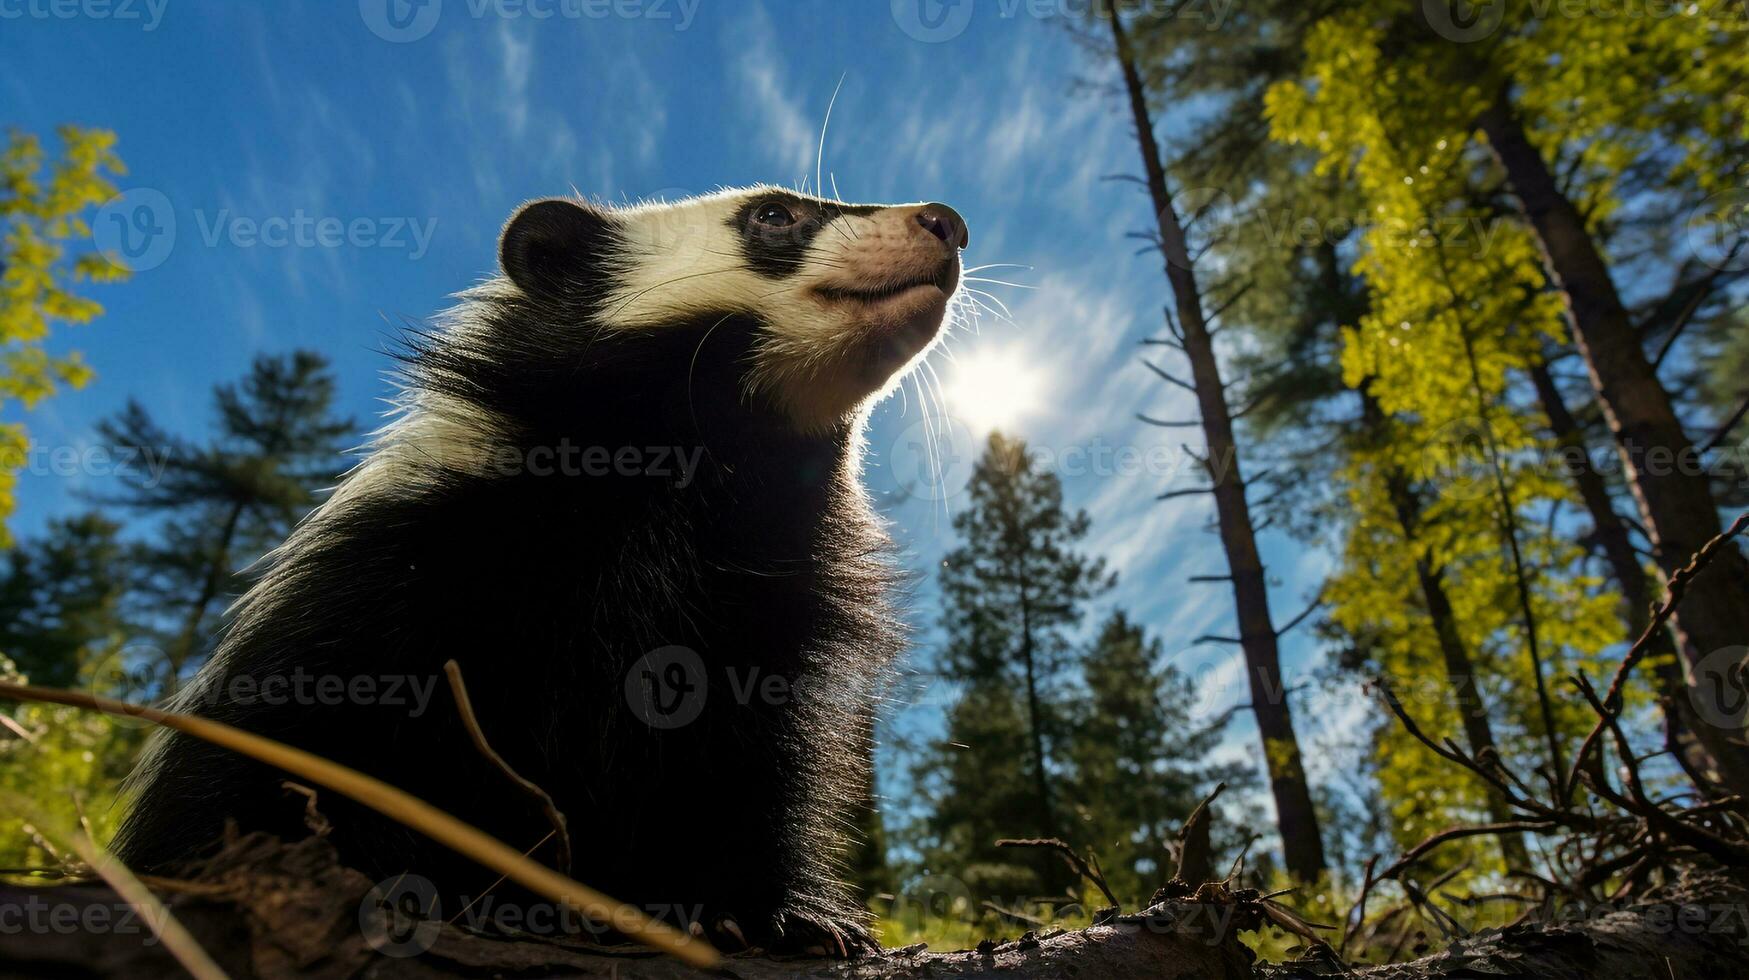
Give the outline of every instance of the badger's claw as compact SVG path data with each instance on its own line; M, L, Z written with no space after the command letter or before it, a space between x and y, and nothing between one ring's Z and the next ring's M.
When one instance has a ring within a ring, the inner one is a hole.
M807 907L796 907L780 911L774 918L772 929L775 939L772 951L785 951L847 959L878 951L880 947L864 921L853 912Z
M750 945L738 924L733 918L724 917L717 922L717 930L729 936L737 945L738 949L746 949Z

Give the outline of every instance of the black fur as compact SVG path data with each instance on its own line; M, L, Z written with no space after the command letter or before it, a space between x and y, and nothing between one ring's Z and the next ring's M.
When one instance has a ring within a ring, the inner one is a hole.
M424 491L379 495L319 513L278 558L263 592L245 601L217 656L179 704L205 716L302 747L398 785L519 848L533 847L549 830L540 810L477 753L458 720L442 664L458 660L484 731L514 769L549 791L569 820L577 879L678 923L732 917L754 944L830 944L833 929L857 939L863 916L836 876L847 808L863 786L868 715L902 639L888 605L887 541L854 483L853 423L821 437L796 435L771 409L745 399L741 380L763 326L756 317L710 317L622 333L597 332L586 320L599 295L599 248L612 246L611 218L549 202L517 216L506 235L504 266L525 291L473 299L482 328L466 345L442 334L417 341L406 357L412 385L472 403L509 423L505 462L546 446L703 449L694 483L681 488L679 475L443 471ZM122 858L141 872L166 872L214 845L226 820L293 838L304 835L303 801L282 790L282 773L184 736L170 736L140 778L140 796L117 841ZM432 880L447 903L483 892L497 876L387 819L328 793L319 800L343 859L382 880L408 871ZM423 716L386 704L268 703L234 695L230 680L292 673L346 678L409 675L437 689ZM636 705L644 690L635 669L646 652L676 645L697 652L707 683L701 715L678 728L653 727ZM760 682L796 685L792 696L766 697Z

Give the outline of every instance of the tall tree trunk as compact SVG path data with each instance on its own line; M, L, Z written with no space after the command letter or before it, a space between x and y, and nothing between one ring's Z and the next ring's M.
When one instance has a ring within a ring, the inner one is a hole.
M1034 640L1032 630L1030 604L1023 584L1021 596L1022 628L1021 635L1021 653L1025 675L1029 717L1029 726L1034 758L1034 778L1040 808L1041 834L1045 837L1057 837L1058 833L1046 767L1042 715L1037 683Z
M243 502L237 502L230 511L221 529L212 559L206 571L201 590L191 607L169 658L172 688L177 685L182 671L193 654L200 639L200 627L205 618L207 610L218 593L220 582L229 571L230 553L245 506Z
M1582 458L1565 460L1581 500L1592 520L1594 536L1622 596L1621 614L1629 643L1638 639L1648 627L1653 596L1650 580L1633 545L1627 524L1616 511L1604 477L1591 464L1590 446L1582 427L1571 413L1546 363L1537 363L1529 373L1553 435L1562 452L1578 451ZM1656 638L1654 667L1663 696L1667 738L1674 752L1678 752L1686 769L1703 772L1720 768L1692 733L1692 710L1685 710L1687 691L1682 669L1672 656L1675 648L1666 632Z
M1189 361L1207 449L1206 467L1211 478L1221 538L1233 584L1241 646L1246 661L1251 701L1262 742L1288 870L1299 881L1314 881L1328 868L1281 672L1277 635L1270 613L1265 575L1258 552L1229 409L1183 228L1171 201L1143 85L1116 8L1107 12L1130 105L1150 196L1155 209L1166 275L1173 291L1184 351Z
M1546 363L1538 362L1529 372L1552 434L1562 452L1576 451L1583 455L1581 460L1567 460L1568 468L1583 504L1592 520L1595 538L1623 597L1622 617L1631 639L1636 639L1647 627L1652 596L1646 573L1634 547L1626 524L1615 510L1604 476L1591 465L1590 448L1581 427L1570 411Z
M1564 293L1577 340L1610 427L1658 563L1667 579L1721 530L1716 503L1697 452L1680 424L1669 396L1645 354L1638 333L1613 282L1606 263L1577 209L1562 191L1539 150L1530 142L1506 92L1477 120L1538 237L1552 279ZM1749 562L1736 547L1727 547L1692 581L1674 622L1683 657L1690 666L1707 656L1749 643ZM1695 732L1719 766L1721 782L1734 793L1749 795L1749 747L1741 739L1741 731L1728 731L1696 719Z

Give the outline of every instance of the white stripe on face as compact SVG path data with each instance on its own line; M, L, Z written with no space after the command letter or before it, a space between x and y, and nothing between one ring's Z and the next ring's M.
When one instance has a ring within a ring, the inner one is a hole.
M958 246L931 229L918 217L938 205L848 206L769 187L725 191L672 204L649 205L616 211L618 252L607 264L613 282L597 318L612 330L659 329L664 323L744 313L763 322L756 362L748 376L748 392L772 399L803 430L827 429L888 388L934 339L946 317L948 301L958 283Z

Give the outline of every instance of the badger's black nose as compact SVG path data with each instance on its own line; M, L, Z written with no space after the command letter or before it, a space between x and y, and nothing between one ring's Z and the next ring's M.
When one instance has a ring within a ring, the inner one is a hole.
M964 220L956 211L944 204L932 203L924 206L917 212L915 219L922 228L936 238L953 248L962 249L969 246L969 234Z

